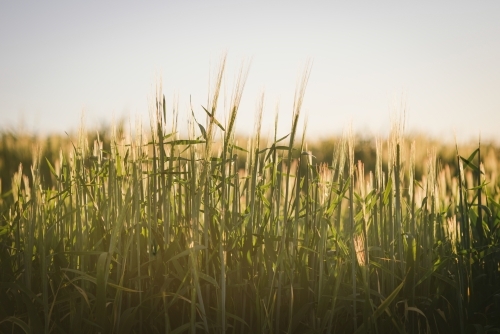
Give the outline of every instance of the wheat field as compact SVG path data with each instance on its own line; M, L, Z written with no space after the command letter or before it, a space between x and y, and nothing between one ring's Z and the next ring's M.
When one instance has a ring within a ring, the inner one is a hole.
M418 149L419 141L406 137L401 123L395 123L386 139L373 139L366 166L360 156L355 135L348 131L320 152L308 149L306 138L297 136L308 74L306 70L296 92L290 131L265 140L261 134L263 98L257 111L254 135L240 146L234 129L245 80L244 72L235 86L227 123L220 123L218 101L224 69L224 60L202 120L191 117L189 136L179 138L176 110L169 110L159 90L148 131L139 126L129 132L114 127L107 141L83 129L74 142L45 141L51 155L42 154L41 148L30 150L32 165L12 165L12 160L3 159L1 170L16 167L7 184L3 180L0 202L0 333L491 333L500 331L500 185L495 150L480 145L462 152L460 147L452 148L448 161L441 160L432 147ZM15 151L21 142L2 135L3 150Z

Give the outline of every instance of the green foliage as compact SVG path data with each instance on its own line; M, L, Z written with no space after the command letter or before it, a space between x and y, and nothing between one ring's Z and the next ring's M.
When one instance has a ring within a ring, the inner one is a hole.
M246 73L236 87L228 124L222 125L217 119L217 102L223 73L219 73L211 101L201 111L208 116L204 125L194 120L190 138L178 139L175 116L168 126L165 99L159 94L149 136L139 131L131 141L115 132L107 144L98 136L89 150L85 133L70 147L55 155L34 155L31 174L26 164L11 173L12 186L0 199L0 333L151 333L218 332L245 333L375 333L486 332L500 329L500 190L497 169L483 165L484 149L480 146L466 158L457 152L452 164L440 163L433 150L418 158L414 142L409 147L396 126L385 144L379 140L372 151L357 149L352 136L336 140L327 149L333 153L328 163L306 150L304 142L296 143L296 129L308 74L307 70L296 97L290 134L275 134L272 142L264 145L260 136L260 121L245 150L237 145L233 131ZM223 140L217 148L214 138L220 130ZM370 159L369 166L357 161L360 156ZM488 152L486 162L496 163ZM260 120L264 100L257 111Z

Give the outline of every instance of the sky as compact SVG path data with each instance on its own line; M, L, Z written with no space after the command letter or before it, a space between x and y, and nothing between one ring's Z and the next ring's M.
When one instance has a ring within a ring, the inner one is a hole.
M310 61L310 74L303 104L301 126L307 118L307 137L318 139L340 134L351 124L354 131L369 136L386 136L395 116L406 110L405 132L422 132L444 140L480 138L500 142L500 13L499 1L269 1L188 1L1 1L0 6L0 129L13 130L21 128L40 134L77 130L84 113L86 128L92 128L124 118L131 124L140 119L147 128L156 86L161 82L169 110L178 105L180 130L187 128L191 99L195 115L201 123L206 115L200 106L206 106L211 84L222 56L228 55L223 89L226 93L217 114L222 123L227 117L230 96L242 66L250 66L236 125L240 134L253 134L257 103L264 92L263 132L271 134L276 110L279 115L278 134L286 135L290 128L295 89L304 70Z

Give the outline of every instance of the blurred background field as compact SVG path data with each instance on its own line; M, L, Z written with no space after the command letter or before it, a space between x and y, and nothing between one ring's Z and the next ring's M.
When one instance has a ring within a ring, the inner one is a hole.
M15 130L11 129L0 131L0 174L3 192L10 190L12 176L18 169L20 163L27 168L33 164L33 149L39 148L43 158L40 167L42 178L45 186L52 187L53 179L45 159L53 163L58 159L61 151L68 153L78 141L78 133L74 131L68 133L47 135L33 134L26 130ZM434 151L439 164L449 166L452 174L456 173L457 144L461 154L465 156L473 152L480 143L479 134L477 140L465 140L456 134L458 144L448 141L441 141L437 138L422 134L405 135L405 141L409 143L416 141L416 161L420 162L415 165L416 175L419 179L424 171L426 158L430 150ZM307 149L314 153L316 163L331 163L333 160L334 148L342 139L342 132L327 138L318 139L311 135L306 133L306 138ZM376 159L376 138L385 142L388 138L362 135L358 134L356 136L355 161L361 160L364 164L367 171L374 171ZM500 145L491 141L483 141L481 144L486 172L494 178L490 182L497 183L500 153ZM87 129L87 140L91 143L99 137L105 151L110 152L112 125L103 125L97 128ZM124 136L130 126L123 120L114 125L120 137ZM241 145L245 145L250 137L236 134L236 141ZM238 167L243 169L246 162L246 155L240 155L238 162ZM270 142L273 138L267 138Z

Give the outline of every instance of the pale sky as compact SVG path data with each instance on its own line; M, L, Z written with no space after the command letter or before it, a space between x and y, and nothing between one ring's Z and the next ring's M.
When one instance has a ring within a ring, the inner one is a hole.
M181 128L186 128L190 94L199 122L205 116L200 105L206 105L209 88L209 73L213 75L222 54L227 51L226 88L229 96L242 61L250 61L250 69L237 122L238 132L252 133L256 106L261 92L265 92L264 127L271 130L276 106L279 102L280 134L285 135L290 128L293 99L296 85L306 62L311 59L312 67L303 107L303 116L308 115L308 137L319 138L339 133L351 123L355 131L370 135L386 135L392 115L403 100L407 108L406 128L410 131L419 131L452 141L455 131L460 139L480 137L500 141L500 25L500 1L186 1L2 1L0 5L0 129L15 129L22 123L28 130L40 133L72 131L78 128L83 110L88 128L122 117L141 117L148 128L149 103L158 77L162 77L163 89L170 110L175 96L179 105ZM223 121L225 111L222 102L218 117Z

